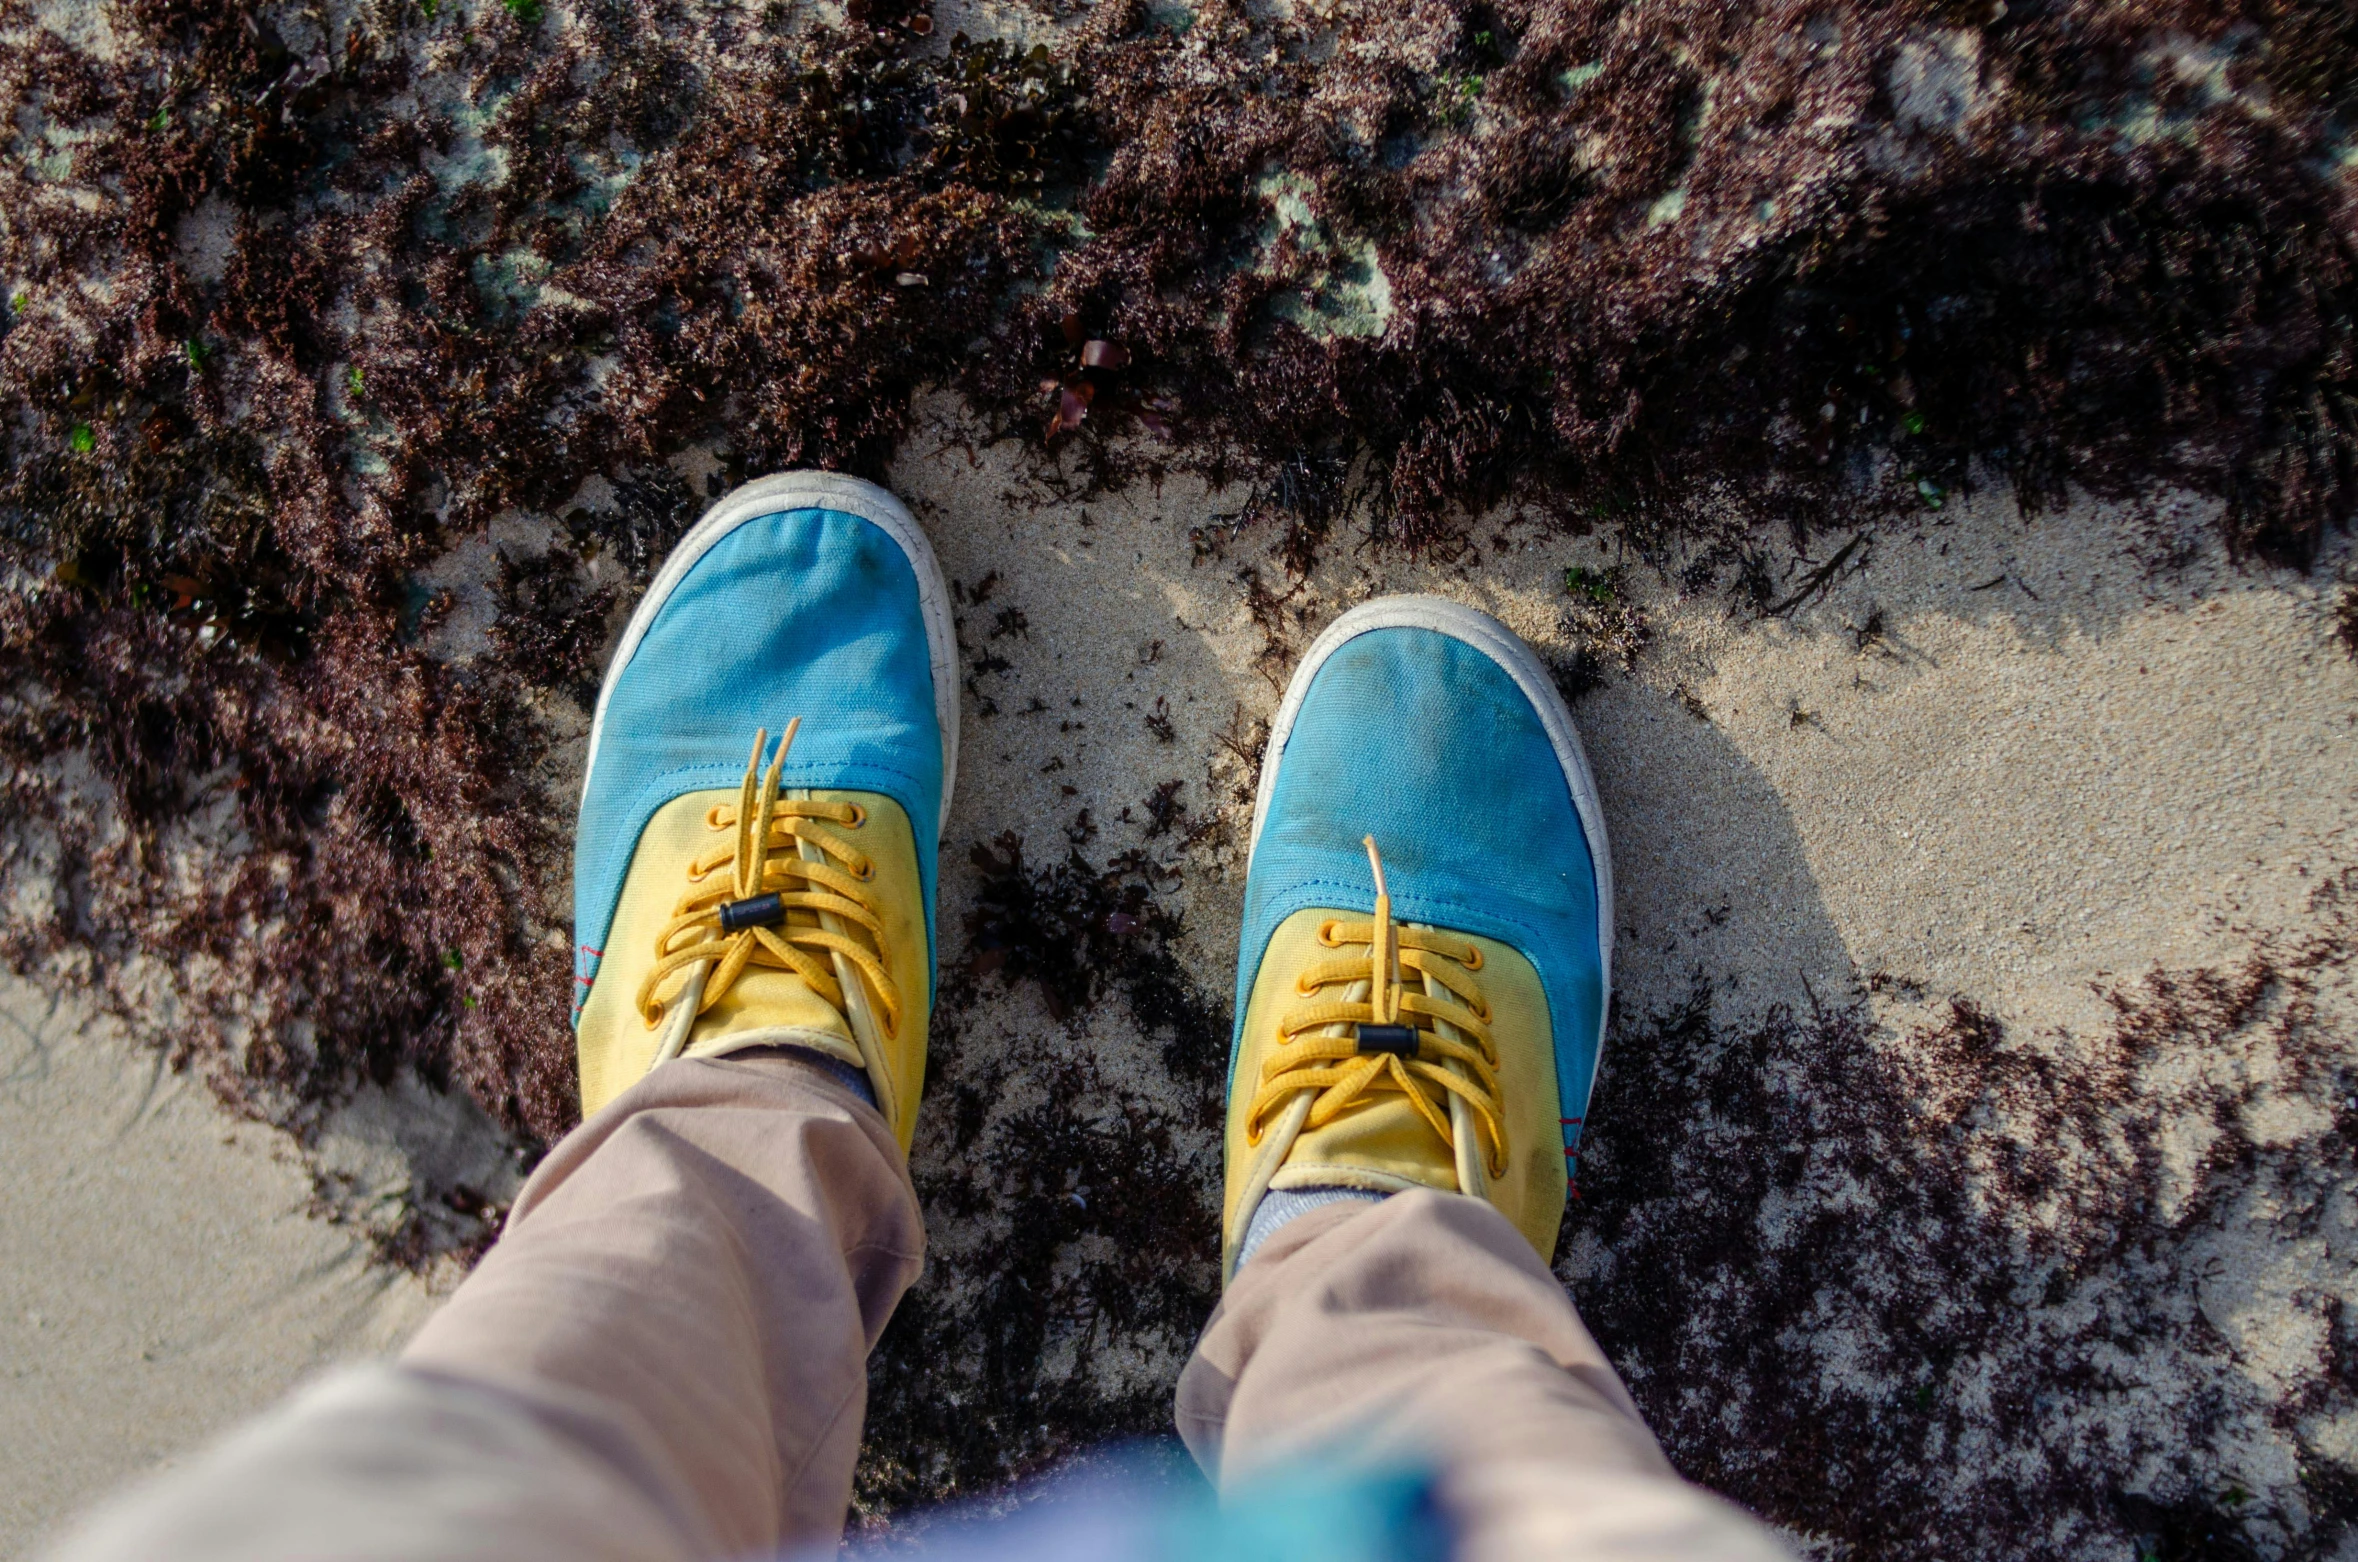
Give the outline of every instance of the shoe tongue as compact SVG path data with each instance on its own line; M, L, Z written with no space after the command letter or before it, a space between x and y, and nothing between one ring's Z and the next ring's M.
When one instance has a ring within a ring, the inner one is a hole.
M1447 1191L1459 1191L1454 1150L1392 1082L1379 1079L1324 1127L1305 1128L1270 1185L1279 1188L1344 1185L1396 1187L1403 1181ZM1371 1001L1369 984L1362 982L1349 988L1350 1001Z
M713 1056L760 1045L800 1045L836 1056L859 1067L860 1050L843 1014L792 971L749 965L741 972L728 990L696 1020L683 1056Z
M1453 1149L1397 1091L1377 1089L1363 1096L1322 1128L1305 1128L1271 1185L1278 1188L1353 1185L1353 1176L1368 1178L1368 1185L1392 1187L1401 1179L1445 1191L1458 1191Z

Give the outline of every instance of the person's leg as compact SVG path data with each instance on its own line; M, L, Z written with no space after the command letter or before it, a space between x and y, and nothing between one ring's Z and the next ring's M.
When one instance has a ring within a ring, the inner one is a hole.
M1234 1486L1316 1457L1413 1461L1442 1471L1441 1499L1462 1530L1459 1561L1535 1557L1768 1559L1786 1555L1753 1520L1683 1481L1670 1468L1614 1372L1552 1275L1513 1226L1485 1201L1422 1191L1310 1210L1278 1228L1236 1275L1179 1382L1177 1421L1186 1444L1219 1485Z
M205 1458L105 1515L66 1548L63 1558L443 1557L458 1558L737 1557L839 1534L850 1493L865 1395L865 1357L921 1263L920 1217L899 1149L878 1113L819 1066L773 1053L680 1061L651 1073L556 1148L528 1184L500 1241L398 1363L332 1379Z
M667 561L629 624L598 700L577 833L575 1025L585 1119L528 1182L500 1242L398 1363L327 1383L87 1527L65 1553L76 1559L258 1557L724 1557L840 1533L864 1411L865 1356L921 1264L922 1231L905 1164L922 1085L933 980L935 849L955 766L957 682L946 583L907 511L874 486L823 474L793 474L748 485L713 508Z
M403 1366L497 1389L574 1438L643 1490L703 1555L743 1555L839 1533L850 1494L865 1401L867 1355L922 1263L921 1219L901 1153L878 1112L809 1063L758 1055L682 1061L654 1071L559 1147L533 1178L504 1238L402 1356Z
M313 1383L196 1458L142 1483L85 1518L45 1555L48 1562L403 1562L415 1557L483 1562L690 1562L717 1554L646 1499L643 1489L514 1402L481 1388L380 1363L341 1370Z
M1387 598L1346 613L1306 653L1273 723L1253 819L1227 1120L1222 1301L1180 1383L1177 1421L1197 1459L1225 1487L1306 1459L1409 1459L1437 1468L1467 1556L1748 1557L1782 1554L1763 1528L1678 1479L1548 1267L1597 1064L1611 972L1612 875L1600 804L1572 722L1544 667L1503 624L1453 602Z

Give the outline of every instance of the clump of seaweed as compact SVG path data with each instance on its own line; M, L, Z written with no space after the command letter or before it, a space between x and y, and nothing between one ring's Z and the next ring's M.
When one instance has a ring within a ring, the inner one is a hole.
M1569 646L1553 670L1559 688L1568 700L1577 700L1604 684L1608 667L1617 666L1625 675L1630 673L1654 634L1643 609L1624 597L1622 568L1595 570L1575 565L1567 570L1564 583L1568 604L1558 616L1558 630Z
M2240 969L2157 972L2108 993L2114 1023L2100 1035L2021 1039L1966 997L1907 1036L1878 1031L1862 1003L1774 1013L1752 1026L1715 1026L1706 986L1681 1008L1626 1026L1610 1045L1561 1260L1587 1315L1676 1463L1697 1479L1850 1556L1980 1546L2014 1556L2326 1554L2358 1523L2358 1479L2308 1443L2326 1411L2351 1407L2340 1303L2312 1297L2327 1345L2279 1399L2255 1385L2215 1323L2202 1278L2257 1202L2309 1224L2348 1194L2354 1077L2316 1003L2321 979L2350 961L2346 874L2321 896L2318 932L2263 942ZM2274 1436L2298 1447L2304 1485L2271 1485L2255 1443ZM2299 1102L2299 1128L2258 1126L2269 1099Z
M935 1253L872 1357L869 1423L858 1491L864 1513L981 1489L1110 1439L1169 1432L1169 1381L1217 1297L1219 1112L1228 1038L1225 1009L1189 980L1175 947L1181 924L1150 892L1168 874L1134 851L1098 868L1074 850L1045 867L1026 863L1020 841L1006 836L971 851L981 877L968 918L965 966L946 974L929 1050L928 1133L911 1167L932 1228L985 1234ZM1096 1047L1073 1045L1095 1005L1116 994L1140 1036L1160 1043L1138 1068L1110 1067ZM1007 994L1036 990L1051 1022L1035 1030L1007 1014ZM973 1045L975 1029L993 1024L988 1046Z
M1173 947L1181 932L1180 921L1154 894L1178 875L1137 849L1119 854L1102 869L1089 863L1074 846L1062 860L1040 868L1026 864L1020 838L1004 835L973 847L970 860L981 875L966 921L968 977L1036 986L1053 1019L1072 1024L1112 991L1120 993L1137 1023L1148 1032L1168 1031L1163 1063L1173 1077L1206 1084L1224 1078L1227 1021L1182 967ZM966 990L946 983L946 996Z

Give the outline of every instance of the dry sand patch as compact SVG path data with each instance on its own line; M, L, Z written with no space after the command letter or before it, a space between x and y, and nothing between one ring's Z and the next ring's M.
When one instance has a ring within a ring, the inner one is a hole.
M199 1082L167 1069L160 1054L74 998L56 998L14 978L0 978L0 1423L9 1429L0 1468L0 1556L27 1555L47 1531L123 1481L236 1424L330 1361L382 1351L406 1337L434 1304L420 1277L379 1264L360 1233L314 1218L314 1173L277 1130L227 1117Z

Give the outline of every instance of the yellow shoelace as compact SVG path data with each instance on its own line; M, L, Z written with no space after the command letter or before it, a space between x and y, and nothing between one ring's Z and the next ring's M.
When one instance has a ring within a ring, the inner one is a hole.
M1322 1127L1370 1092L1398 1091L1454 1151L1464 1119L1471 1118L1491 1178L1506 1174L1506 1152L1498 1054L1487 1024L1490 1008L1470 976L1484 961L1473 942L1430 929L1395 927L1379 854L1372 836L1365 839L1377 890L1372 921L1323 923L1318 935L1323 946L1352 951L1311 965L1297 977L1296 994L1315 1000L1290 1010L1279 1023L1279 1045L1265 1057L1245 1124L1248 1143L1258 1146L1272 1119L1304 1091L1317 1092L1296 1129ZM1406 985L1404 972L1418 979L1421 991ZM1320 996L1339 986L1340 996Z
M680 992L660 994L675 975L682 989L695 982L695 967L708 967L694 1011L699 1017L719 1001L749 966L790 970L850 1021L856 1035L871 993L886 1037L898 1034L901 999L884 957L884 928L865 887L876 875L872 861L822 822L857 830L866 820L858 804L778 796L783 763L800 724L798 718L789 722L766 774L760 765L768 731L758 732L736 809L716 804L705 815L709 829L733 832L733 839L692 861L689 887L657 941L657 959L636 997L643 1020L653 1029ZM732 928L724 924L723 909L756 922ZM868 943L850 935L853 925L867 932Z

